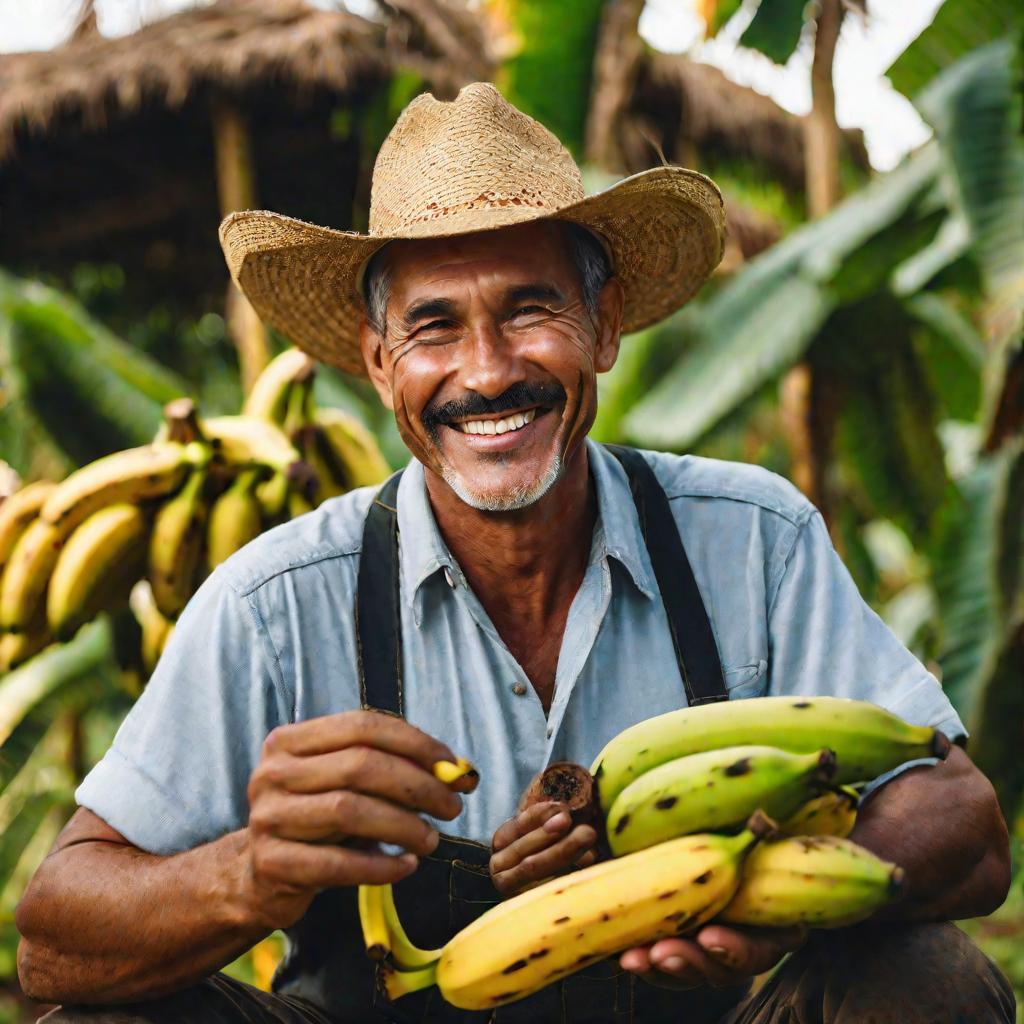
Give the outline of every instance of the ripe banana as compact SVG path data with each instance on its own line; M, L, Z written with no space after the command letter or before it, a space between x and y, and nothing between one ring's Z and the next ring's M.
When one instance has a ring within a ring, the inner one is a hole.
M784 927L801 924L817 928L835 928L850 925L868 918L875 910L900 896L904 873L897 865L884 861L848 839L820 835L778 839L761 844L747 859L739 888L720 916L721 920L731 923L767 927Z
M146 556L147 516L137 505L121 503L109 506L93 514L73 532L60 551L47 589L47 619L50 630L59 641L68 639L84 624L105 608L121 603L144 570Z
M300 455L279 427L266 420L250 416L235 415L215 417L202 421L202 429L220 459L236 466L267 466L275 470L286 470L300 460Z
M177 488L191 465L204 465L209 458L209 448L199 443L185 445L167 442L120 451L99 459L74 472L55 488L40 510L41 519L58 527L62 541L79 525L95 512L107 505L124 502L133 503L167 494Z
M263 528L262 510L255 492L263 471L258 469L241 471L225 492L214 501L210 511L207 531L206 562L210 571L262 532Z
M607 812L621 791L643 773L677 757L739 744L765 744L797 753L809 753L827 747L835 752L838 764L836 782L845 783L870 780L909 760L925 757L945 757L951 745L946 737L932 728L912 725L872 703L835 697L815 696L811 697L765 697L724 702L674 711L642 721L618 734L602 750L591 769L597 783L602 808Z
M391 470L372 433L354 416L338 408L318 408L313 415L344 471L344 476L347 487L354 488L379 484L390 475Z
M0 673L11 671L27 661L52 642L54 638L43 628L33 631L18 633L7 633L0 637Z
M560 978L632 946L691 931L723 909L738 886L743 860L770 823L758 814L749 828L734 836L703 834L677 838L636 853L603 862L551 880L495 906L458 933L443 947L436 965L410 971L384 969L384 983L390 998L436 983L446 1001L461 1009L489 1009L525 997Z
M255 495L260 507L262 516L268 524L275 524L283 515L287 506L289 491L289 480L285 472L277 471L272 474L270 478L258 484L255 489Z
M316 474L319 485L316 494L316 501L318 505L327 499L342 495L349 489L345 469L341 466L333 449L328 442L321 428L315 425L308 425L298 430L292 437L304 460Z
M849 785L822 794L807 802L780 825L780 834L787 836L814 835L829 835L842 838L849 836L855 825L859 803L859 793Z
M293 383L312 375L316 368L316 361L298 348L289 348L273 359L256 379L245 401L242 412L246 415L271 421L279 425L283 424L290 389Z
M62 528L37 517L29 525L15 545L0 582L0 629L16 633L33 632L45 624L45 594L63 542Z
M0 505L0 570L6 564L18 540L30 524L37 516L42 505L56 485L49 481L39 481L26 485L5 499Z
M614 857L632 853L681 835L727 829L741 825L758 807L773 818L790 816L835 771L835 759L830 750L801 756L766 746L739 746L695 754L670 761L646 772L622 791L613 804L606 821L608 843Z
M143 665L148 675L152 673L174 627L173 621L164 616L157 607L148 580L143 579L138 581L132 589L129 599L129 605L142 631L140 654Z
M208 507L204 494L208 471L203 467L194 469L179 492L162 506L156 515L149 544L147 577L157 606L163 615L173 619L179 615L194 592L204 536Z

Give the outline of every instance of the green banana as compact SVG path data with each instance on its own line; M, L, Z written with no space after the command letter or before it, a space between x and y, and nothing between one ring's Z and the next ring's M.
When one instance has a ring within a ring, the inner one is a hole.
M206 524L208 505L204 494L207 478L207 468L203 467L194 469L179 492L165 503L156 514L149 543L147 575L156 605L164 616L175 619L185 607L195 588Z
M817 835L779 839L763 843L747 859L739 888L718 918L728 923L768 927L786 927L801 924L816 928L839 928L864 920L882 906L900 896L905 872L897 865L884 861L850 840L832 836Z
M833 750L837 759L836 783L868 781L910 760L925 757L945 757L950 747L949 739L933 728L912 725L886 710L868 702L825 696L763 697L684 708L645 720L619 733L599 754L591 769L597 783L601 806L607 812L619 794L639 776L663 763L686 755L742 744L764 744L797 753L809 753L824 748Z
M758 807L773 818L788 817L835 772L835 757L827 750L801 756L766 746L740 746L688 755L663 764L637 778L619 794L606 818L608 844L614 857L634 852L682 835L728 829L741 825Z
M258 535L263 531L262 511L255 492L262 473L258 468L240 472L227 490L216 499L211 507L207 529L206 562L210 571Z
M629 947L692 931L724 909L737 888L744 859L770 824L758 814L749 828L734 836L707 834L677 838L636 853L603 862L551 880L498 904L459 932L442 948L436 963L403 972L386 964L382 969L384 987L391 998L437 983L444 1000L459 1008L485 1011L524 997L561 978Z
M145 570L148 517L137 505L122 503L109 506L93 514L73 532L59 553L47 590L47 619L50 631L59 640L69 639L80 627L101 611L115 606L126 600L131 587Z

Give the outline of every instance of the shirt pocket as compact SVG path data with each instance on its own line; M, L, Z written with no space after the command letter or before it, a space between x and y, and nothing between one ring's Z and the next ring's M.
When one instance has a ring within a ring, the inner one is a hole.
M766 659L762 658L744 664L722 668L729 700L742 699L764 695L766 687L766 680L768 663Z

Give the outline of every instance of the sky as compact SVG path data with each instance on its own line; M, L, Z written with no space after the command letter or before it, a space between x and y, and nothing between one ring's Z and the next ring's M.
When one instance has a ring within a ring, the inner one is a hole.
M837 49L834 72L838 120L841 126L862 128L872 165L879 170L890 170L904 155L927 139L930 133L909 102L894 90L882 73L931 20L943 0L868 0L869 14L866 20L853 12L846 17ZM735 45L757 0L746 0L742 14L713 40L701 41L703 23L694 11L694 0L648 0L640 22L641 33L652 46L667 52L687 52L690 56L721 68L730 78L766 94L788 110L801 115L810 108L809 69L812 45L806 39L783 68L758 54ZM0 0L0 52L49 48L61 42L71 30L80 0ZM197 0L95 0L100 30L109 36L133 31L145 22L194 4ZM372 10L372 0L347 0L347 7L361 14ZM334 0L309 0L317 6L338 6Z

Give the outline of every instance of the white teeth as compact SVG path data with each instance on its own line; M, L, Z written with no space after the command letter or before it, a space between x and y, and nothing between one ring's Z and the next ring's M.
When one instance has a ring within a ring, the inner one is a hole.
M473 434L502 434L509 431L519 429L529 423L535 418L537 410L532 408L524 413L516 413L504 418L496 419L468 421L458 425L464 433Z

